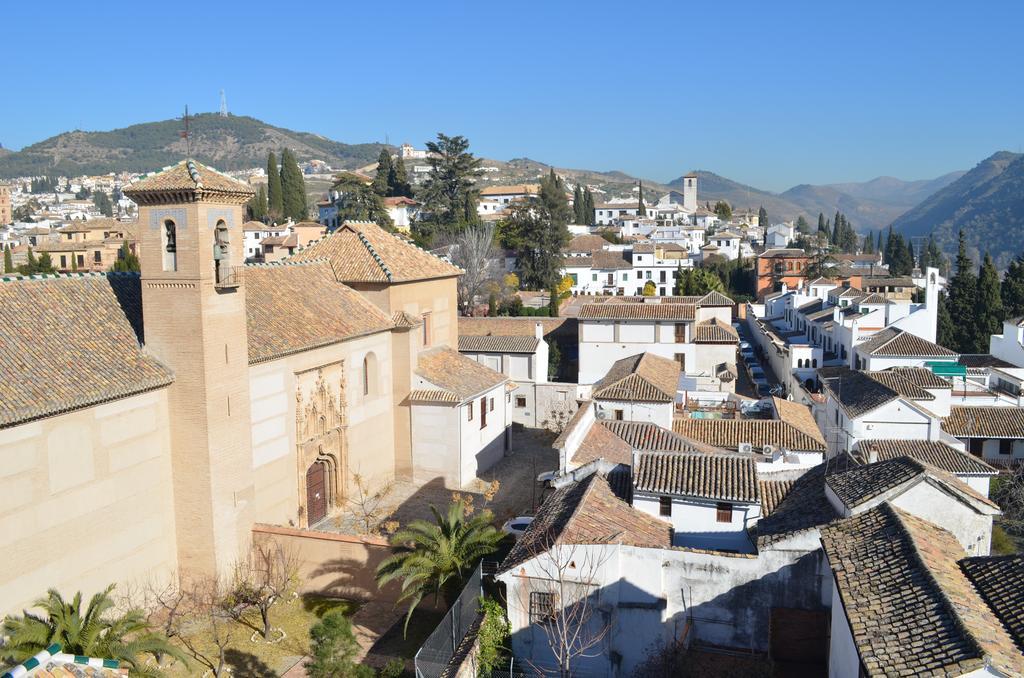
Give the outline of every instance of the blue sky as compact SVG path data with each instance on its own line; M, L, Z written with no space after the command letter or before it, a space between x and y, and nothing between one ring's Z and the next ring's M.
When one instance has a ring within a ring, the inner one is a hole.
M1018 33L1024 22L1024 2L661 2L274 2L248 2L165 3L15 3L5 8L4 55L5 104L0 111L0 143L15 149L72 128L102 130L178 116L186 103L194 111L216 110L223 88L232 112L347 142L383 140L421 144L438 131L468 136L476 153L501 160L525 156L559 166L623 171L663 182L699 167L772 191L798 184L866 180L882 174L916 180L970 167L997 150L1018 150L1024 143L1024 54Z

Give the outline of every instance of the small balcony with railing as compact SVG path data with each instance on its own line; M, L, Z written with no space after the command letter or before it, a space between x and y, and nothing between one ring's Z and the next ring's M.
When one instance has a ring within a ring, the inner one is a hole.
M220 290L228 290L237 289L241 284L243 278L244 266L222 266L218 265L215 269L215 289Z

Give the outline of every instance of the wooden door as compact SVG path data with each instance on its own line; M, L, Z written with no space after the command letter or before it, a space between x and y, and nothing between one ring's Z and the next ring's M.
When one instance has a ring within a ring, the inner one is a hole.
M308 525L311 527L325 517L327 512L326 481L326 465L322 462L315 462L308 470L306 475L307 493L307 507Z

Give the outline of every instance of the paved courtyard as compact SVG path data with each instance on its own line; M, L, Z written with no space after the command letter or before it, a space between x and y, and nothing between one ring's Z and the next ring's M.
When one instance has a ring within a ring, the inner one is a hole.
M390 492L380 500L377 523L382 527L393 520L402 526L418 518L431 520L430 505L443 509L451 502L455 492L471 499L475 508L486 508L492 511L498 524L516 515L532 515L542 500L542 486L535 481L539 473L558 469L557 452L550 446L556 436L548 431L529 429L517 425L512 428L510 451L500 462L483 474L468 488L461 490L446 488L439 478L422 486L406 481L394 482ZM336 515L329 517L317 525L317 529L354 534L365 532L362 522L354 509L350 506ZM496 483L497 491L490 492Z

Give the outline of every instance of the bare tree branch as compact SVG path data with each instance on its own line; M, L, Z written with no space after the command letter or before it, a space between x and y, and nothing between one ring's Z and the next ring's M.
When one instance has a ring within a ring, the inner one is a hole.
M494 243L495 230L494 223L486 222L478 225L469 226L449 237L445 245L449 252L449 257L453 264L461 268L466 272L458 279L457 288L458 302L463 315L472 315L475 302L489 280L499 277L505 272L494 264L497 253Z

